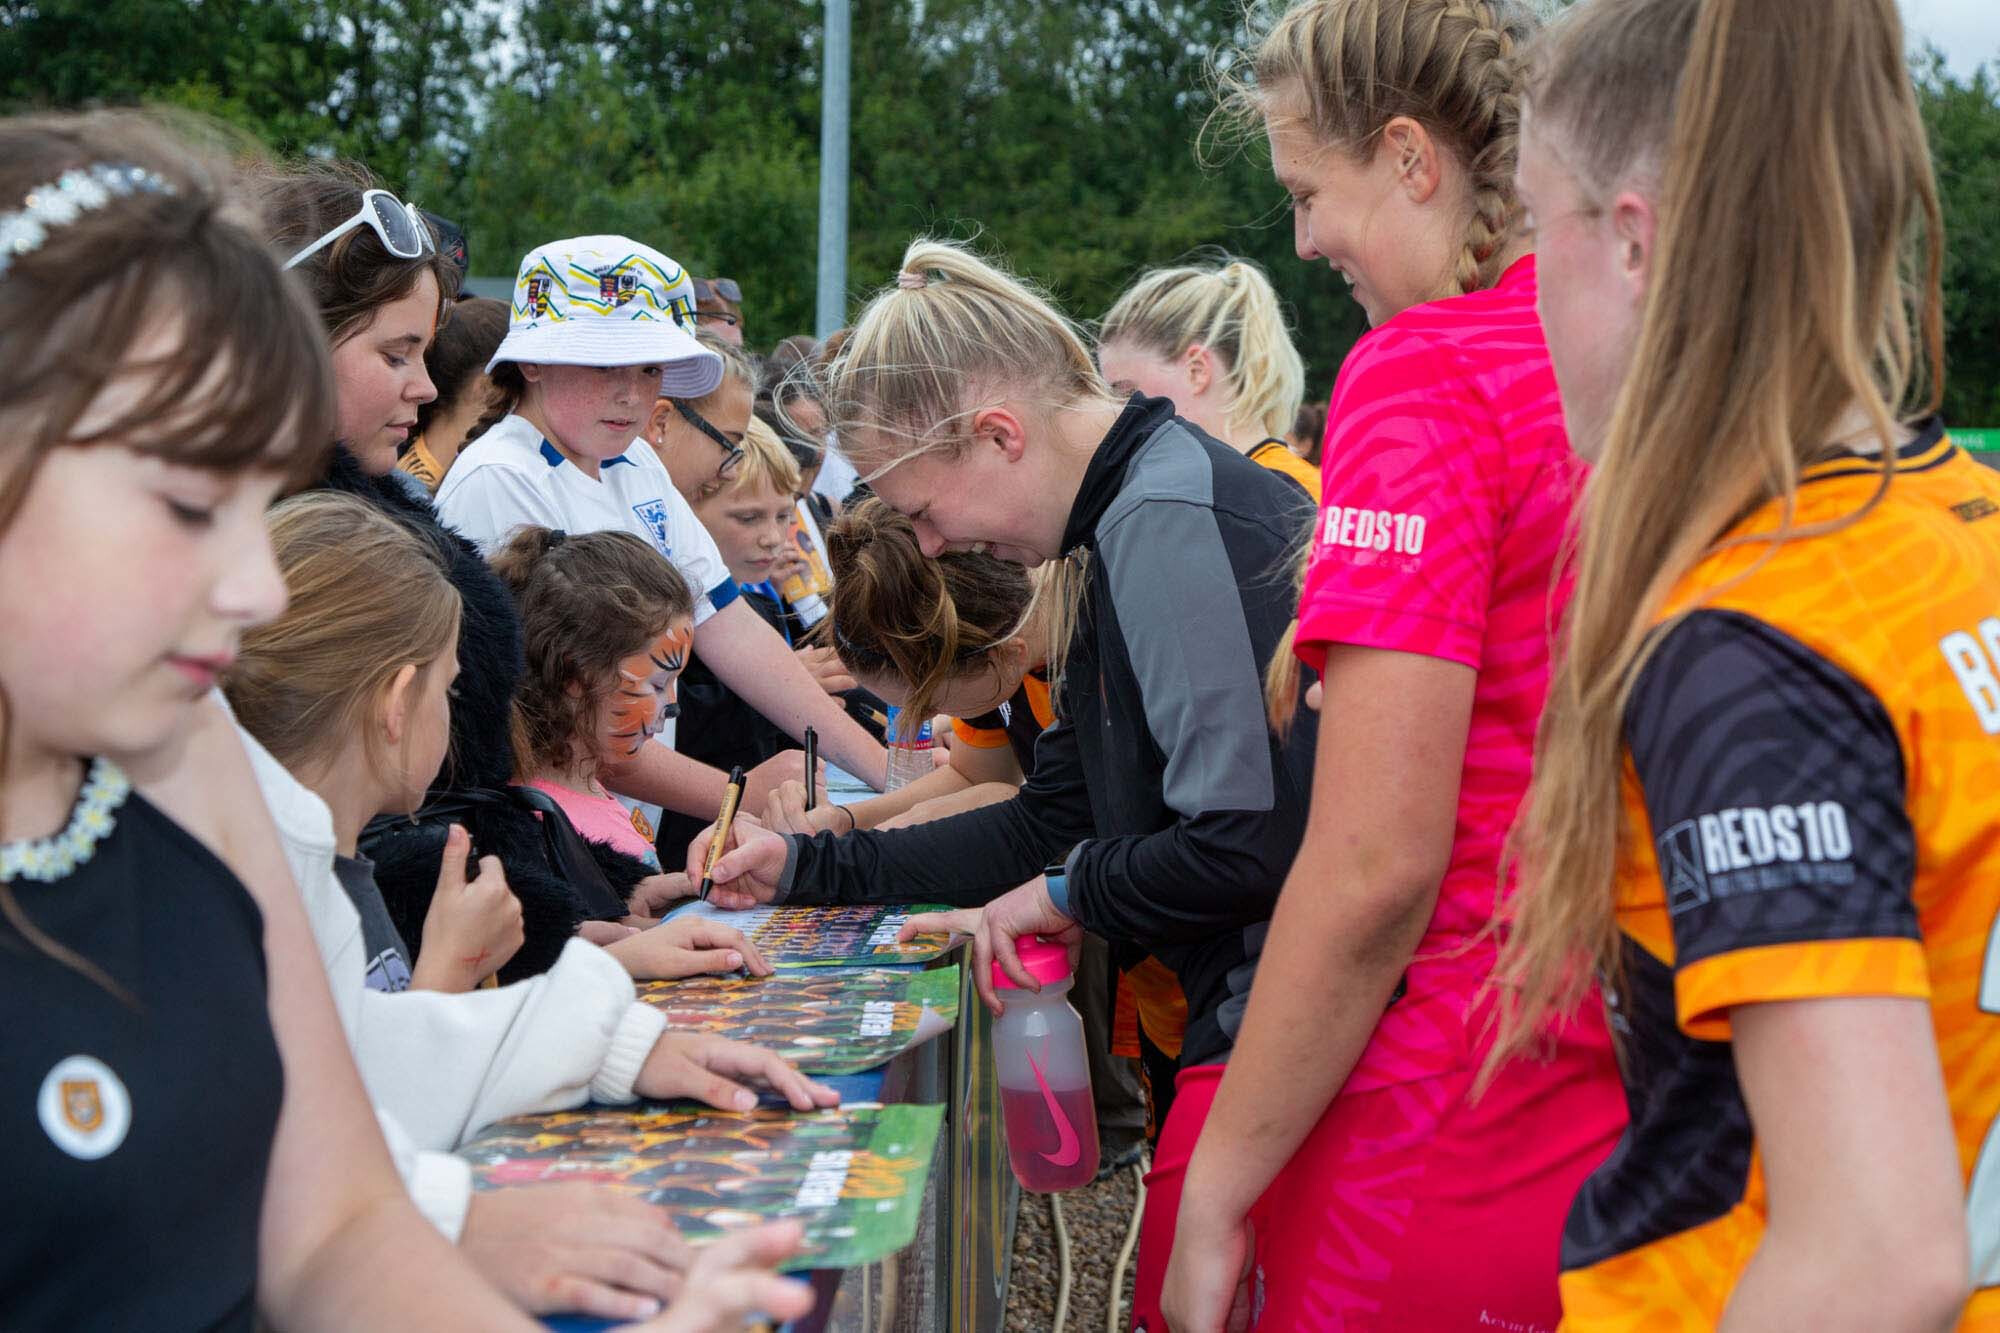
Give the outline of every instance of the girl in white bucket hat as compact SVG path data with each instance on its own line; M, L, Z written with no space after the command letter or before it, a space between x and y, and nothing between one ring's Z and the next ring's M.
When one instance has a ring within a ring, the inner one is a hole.
M515 286L509 332L488 368L501 400L443 482L435 501L441 516L489 554L525 523L573 533L622 529L643 538L671 560L697 593L695 649L733 690L796 739L813 726L828 757L879 788L886 777L886 753L800 666L779 634L737 599L737 589L715 544L676 488L659 458L640 436L658 398L700 399L716 387L724 372L721 358L696 342L694 285L678 262L651 248L621 236L586 236L545 244L523 258ZM672 752L671 723L658 739L604 780L633 807L635 828L652 838L662 807L713 818L727 779L718 771ZM744 806L759 810L781 781L799 775L797 755L782 754L747 774Z

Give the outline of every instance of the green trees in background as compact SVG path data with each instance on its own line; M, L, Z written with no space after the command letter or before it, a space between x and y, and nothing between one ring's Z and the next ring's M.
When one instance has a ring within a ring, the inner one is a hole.
M2000 426L2000 88L1993 65L1984 66L1967 82L1952 78L1935 52L1919 64L1918 79L1945 219L1947 245L1944 284L1947 342L1946 421L1973 427Z
M703 272L734 277L745 286L750 337L763 345L811 326L816 251L819 7L812 0L0 0L0 108L156 101L197 108L245 129L280 153L336 153L365 161L390 184L467 228L475 273L509 275L522 252L559 235L611 230L639 236ZM1334 276L1293 256L1290 220L1257 146L1200 165L1194 141L1213 103L1205 87L1208 55L1238 35L1238 0L865 0L855 6L850 281L857 300L888 278L907 239L926 229L980 238L1086 318L1101 313L1138 269L1215 245L1262 261L1292 309L1316 395L1323 395L1363 320ZM1950 417L1965 424L2000 424L2000 91L1988 73L1958 81L1933 57L1917 66L1949 221Z

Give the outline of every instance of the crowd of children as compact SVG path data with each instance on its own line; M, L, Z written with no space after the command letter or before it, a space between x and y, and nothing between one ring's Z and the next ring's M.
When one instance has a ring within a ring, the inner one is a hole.
M1302 258L1339 272L1370 321L1319 409L1268 275L1217 253L1140 273L1089 334L1036 286L963 244L921 236L847 330L746 352L744 291L625 235L555 238L521 257L510 303L468 298L429 218L344 163L229 163L142 115L107 113L0 120L0 972L16 1025L0 1063L16 1201L0 1237L0 1321L11 1327L505 1329L568 1310L686 1333L805 1313L794 1226L757 1227L691 1253L658 1210L592 1183L474 1192L457 1146L498 1117L646 1097L830 1107L838 1095L756 1045L671 1030L634 982L770 968L740 931L667 914L703 875L729 770L744 772L743 808L713 866L715 905L935 902L996 1013L1028 934L1072 945L1104 1122L1151 1140L1133 1325L1142 1330L1979 1329L2000 1313L2000 581L2000 480L1956 451L1939 419L1942 227L1894 1L1585 0L1548 30L1516 0L1294 0L1219 65L1215 125L1265 140ZM883 728L888 708L940 720L940 763L892 792ZM812 731L828 759L881 794L837 806L791 744Z

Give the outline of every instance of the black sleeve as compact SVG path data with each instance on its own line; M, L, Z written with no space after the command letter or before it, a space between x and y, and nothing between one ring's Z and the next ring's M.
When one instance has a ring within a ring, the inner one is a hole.
M1812 649L1760 620L1730 610L1694 611L1670 629L1635 684L1626 712L1626 738L1644 795L1681 967L1718 954L1767 945L1860 938L1919 937L1912 889L1915 870L1914 833L1907 813L1904 757L1890 717L1873 692Z
M628 900L639 882L658 872L653 867L607 843L579 836L605 878L621 899Z
M1042 733L1035 772L1014 798L933 822L887 831L864 830L840 836L825 832L810 839L796 839L780 901L793 904L842 903L935 903L977 907L1033 878L1092 832L1092 817L1074 734L1065 722Z

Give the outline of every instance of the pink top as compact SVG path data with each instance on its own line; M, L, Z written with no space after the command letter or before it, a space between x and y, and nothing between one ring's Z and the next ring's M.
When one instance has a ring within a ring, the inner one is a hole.
M527 784L551 796L568 817L578 833L588 840L606 844L645 863L655 871L660 869L657 853L650 839L641 833L635 822L643 817L636 811L628 812L625 806L613 796L583 794L544 780L535 780Z
M1343 365L1333 395L1323 467L1322 510L1301 605L1297 652L1317 671L1334 643L1404 651L1462 663L1478 671L1449 863L1406 999L1389 1009L1349 1088L1435 1071L1434 1059L1464 1057L1463 1009L1493 960L1490 945L1451 959L1425 959L1464 946L1493 913L1501 848L1529 780L1535 731L1548 686L1551 627L1569 586L1551 592L1551 579L1584 471L1567 445L1556 384L1535 309L1535 263L1530 256L1512 265L1492 289L1411 308L1362 338Z

